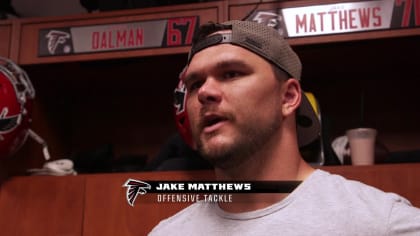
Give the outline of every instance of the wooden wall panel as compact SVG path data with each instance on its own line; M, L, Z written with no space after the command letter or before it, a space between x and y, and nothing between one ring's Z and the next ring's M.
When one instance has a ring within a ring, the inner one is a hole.
M20 235L42 236L71 235L81 235L83 226L82 222L83 218L84 200L84 178L79 176L75 177L71 176L65 177L37 176L27 177L14 178L4 183L0 189L0 234L9 236Z
M0 21L0 56L5 57L10 57L11 38L12 26L12 22L10 21Z

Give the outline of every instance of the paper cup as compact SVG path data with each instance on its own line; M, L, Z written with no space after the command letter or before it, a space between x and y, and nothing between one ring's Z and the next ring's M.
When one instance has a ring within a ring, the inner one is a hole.
M374 164L375 157L374 152L375 154L375 143L377 132L374 128L356 128L354 129L347 130L346 135L348 139L350 147L350 153L352 165L370 165Z

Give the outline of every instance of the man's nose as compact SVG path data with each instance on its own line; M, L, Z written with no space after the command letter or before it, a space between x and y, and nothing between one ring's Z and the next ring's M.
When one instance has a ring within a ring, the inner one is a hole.
M222 95L220 84L216 79L212 78L208 78L202 85L199 90L198 93L198 98L200 102L200 103L204 104L213 103L218 103L221 101Z

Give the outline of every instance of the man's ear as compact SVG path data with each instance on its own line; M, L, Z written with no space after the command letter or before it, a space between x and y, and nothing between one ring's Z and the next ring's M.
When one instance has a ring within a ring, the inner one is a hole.
M300 84L298 80L291 78L283 82L283 95L282 112L284 116L287 116L295 112L299 106L301 102L301 96L302 96Z

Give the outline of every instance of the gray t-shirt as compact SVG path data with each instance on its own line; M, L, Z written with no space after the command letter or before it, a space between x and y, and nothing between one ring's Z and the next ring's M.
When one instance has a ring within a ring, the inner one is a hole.
M238 235L242 236L251 235L340 235L372 235L376 236L393 235L413 235L420 236L420 209L414 207L404 198L393 193L386 193L380 190L356 181L348 180L338 175L331 174L321 170L316 170L297 188L283 200L266 208L254 211L242 213L231 213L223 211L216 203L209 203L197 202L179 212L173 216L161 221L148 235Z

